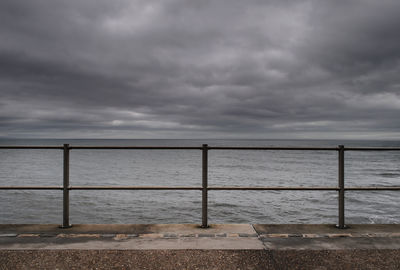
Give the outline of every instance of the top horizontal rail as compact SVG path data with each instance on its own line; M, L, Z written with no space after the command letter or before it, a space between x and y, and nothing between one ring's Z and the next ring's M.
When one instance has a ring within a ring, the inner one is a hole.
M202 150L204 147L188 147L166 146L70 146L69 149L129 149L160 150L166 149L167 150ZM338 150L338 147L229 147L207 146L206 148L209 150Z
M0 149L64 149L64 147L62 146L16 146L0 145Z
M345 147L344 150L347 151L400 151L400 147Z
M134 149L153 150L151 149L158 150L164 150L162 149L169 150L200 150L204 148L200 147L190 147L168 146L69 146L66 148L71 149L116 149L114 150L123 149ZM0 145L0 149L59 149L63 150L65 146L27 146L29 145L23 146L16 146Z
M204 148L200 147L189 147L169 146L70 146L69 149L105 149L103 150L112 149L117 149L115 150L122 149L120 150L127 149L136 149L141 150L139 149L148 150L200 150Z
M208 149L211 150L304 150L302 151L307 150L324 151L337 150L339 149L336 147L210 147L209 145Z
M142 150L200 150L205 149L201 146L136 146L69 146L66 148L71 149L104 150L127 150L131 149ZM340 147L262 147L222 146L205 146L209 150L266 150L309 151L338 151ZM27 145L23 146L17 145L0 145L0 149L58 149L63 150L65 146L37 146ZM347 151L400 151L400 147L345 147L344 150Z

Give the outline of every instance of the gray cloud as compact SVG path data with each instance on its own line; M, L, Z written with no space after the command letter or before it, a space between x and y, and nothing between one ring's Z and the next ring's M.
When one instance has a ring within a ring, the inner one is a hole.
M396 138L400 133L400 60L400 39L398 34L400 3L396 1L293 1L193 1L173 0L161 1L95 0L78 1L44 0L38 1L8 0L0 2L0 137L119 137L128 138L201 137L316 138L337 137Z

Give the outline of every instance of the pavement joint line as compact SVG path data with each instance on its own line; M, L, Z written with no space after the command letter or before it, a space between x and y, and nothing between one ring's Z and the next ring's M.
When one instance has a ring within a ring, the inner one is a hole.
M178 238L178 235L175 233L166 233L168 234L164 234L163 237L164 238Z
M18 235L16 234L0 234L0 237L15 237Z
M326 235L330 238L335 238L348 237L352 237L352 234L348 233L338 233L340 234L334 233L336 234L328 234Z
M30 237L40 237L40 235L38 234L27 233L23 234L19 234L18 233L17 238Z
M55 237L60 238L100 238L101 234L94 234L86 233L84 234L59 234Z
M127 235L125 234L116 234L115 237L112 238L115 240L124 240L128 239Z
M178 237L186 238L191 237L196 237L196 235L194 234L179 234Z
M198 234L197 237L215 237L215 234L211 234L201 233L202 234Z
M139 237L142 238L183 238L187 237L194 238L206 238L204 237L213 238L257 238L259 234L239 233L221 233L209 234L205 233L195 234L183 234L169 233L163 234L157 233L135 234L109 234L87 233L73 233L47 234L38 234L27 233L23 234L0 234L0 237L40 237L71 238L113 238L116 240Z
M294 233L292 234L288 234L288 237L303 237L303 235L302 234Z
M50 234L44 233L46 234L39 234L39 237L47 238L48 237L56 237L56 234Z
M239 237L258 237L258 235L256 234L243 233L239 233Z
M260 233L258 233L254 226L254 224L250 224L255 233L256 235L257 233L257 237L260 237Z
M259 237L262 238L291 238L295 237L306 238L344 238L342 237L361 238L365 237L372 238L393 238L400 237L400 233L341 233L333 234L329 233L319 234L309 234L311 233L303 234L284 234L272 233L270 234L260 234Z
M130 233L132 234L122 233L106 233L102 234L96 233L61 233L57 234L49 233L0 233L0 238L4 237L13 238L11 237L20 238L52 238L50 237L59 238L111 238L115 240L122 240L132 238L210 238L261 238L259 239L268 238L400 238L400 232L383 233L377 232L379 233L306 233L302 234L298 233L266 233L262 234L254 233L188 233L184 234L172 233L148 233L138 234Z
M139 238L163 238L163 234L155 233L147 233L143 234L139 234Z
M112 238L116 236L116 234L101 234L101 237L104 238Z

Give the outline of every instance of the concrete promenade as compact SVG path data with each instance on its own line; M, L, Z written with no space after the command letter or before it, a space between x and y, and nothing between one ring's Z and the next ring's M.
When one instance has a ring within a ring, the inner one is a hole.
M0 225L0 269L400 269L400 225L350 225L348 229L338 229L333 225L290 225L242 224L214 224L204 230L193 224L113 225L75 225L71 228L64 229L51 225Z

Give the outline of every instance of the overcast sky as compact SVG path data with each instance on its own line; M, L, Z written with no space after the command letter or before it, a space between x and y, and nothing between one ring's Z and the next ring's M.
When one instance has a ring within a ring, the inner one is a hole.
M306 138L399 139L400 131L400 0L372 0L299 1L281 0L159 0L0 0L0 137L23 138Z

